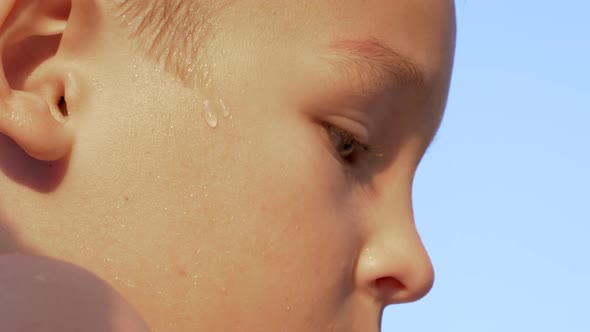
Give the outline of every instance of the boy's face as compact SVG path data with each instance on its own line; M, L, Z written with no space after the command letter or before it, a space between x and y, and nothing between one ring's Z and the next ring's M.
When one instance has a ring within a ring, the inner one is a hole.
M414 172L439 123L446 99L454 46L454 15L452 1L429 0L317 1L271 1L244 0L227 7L215 20L215 32L204 47L205 61L197 69L208 76L195 78L196 89L188 88L138 52L119 24L105 14L88 28L88 38L77 48L67 44L74 34L64 33L55 61L71 78L65 86L69 116L66 123L73 143L68 157L51 164L37 162L20 152L8 138L0 140L2 159L11 158L21 171L0 172L1 204L4 225L14 230L22 247L77 263L97 273L125 295L156 330L253 331L378 331L384 305L415 300L427 293L434 279L431 264L418 236L412 215L411 190ZM367 153L347 137L346 131L378 149ZM214 127L207 124L206 105L219 116ZM96 10L106 13L113 8L106 3Z

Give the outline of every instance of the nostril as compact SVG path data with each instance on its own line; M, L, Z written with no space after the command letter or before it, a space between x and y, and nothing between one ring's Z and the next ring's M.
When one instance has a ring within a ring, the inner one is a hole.
M397 297L401 293L406 293L407 288L404 284L397 279L393 277L383 277L375 280L375 286L379 293L386 299L390 299L393 297Z
M66 101L64 96L61 96L58 102L58 107L62 116L66 117L69 115Z

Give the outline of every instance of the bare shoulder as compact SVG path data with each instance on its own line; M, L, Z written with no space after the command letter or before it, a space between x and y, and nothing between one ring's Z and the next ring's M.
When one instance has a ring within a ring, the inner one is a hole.
M71 264L49 258L24 255L0 255L0 328L4 331L28 331L32 332L52 330L59 331L97 331L117 332L121 331L146 332L150 329L140 316L124 298L105 282L90 272Z

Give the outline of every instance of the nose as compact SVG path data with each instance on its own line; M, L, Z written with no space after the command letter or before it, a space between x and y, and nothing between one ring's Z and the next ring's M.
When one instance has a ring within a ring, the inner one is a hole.
M406 215L389 213L376 218L365 245L358 257L356 269L356 279L357 287L365 290L372 296L385 305L403 303L415 301L425 296L433 286L434 278L434 272L432 264L415 227L411 205Z

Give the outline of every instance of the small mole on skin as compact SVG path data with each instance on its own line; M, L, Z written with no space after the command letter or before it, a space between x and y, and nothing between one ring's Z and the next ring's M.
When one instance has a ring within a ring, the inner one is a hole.
M177 269L177 274L181 277L186 277L187 275L186 269L180 266L178 266Z
M187 270L185 265L179 262L178 261L177 259L173 259L171 263L171 264L173 268L172 270L180 277L186 277L187 275Z
M126 202L130 200L129 199L128 197L124 197L124 199Z

